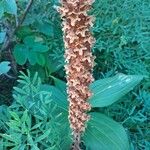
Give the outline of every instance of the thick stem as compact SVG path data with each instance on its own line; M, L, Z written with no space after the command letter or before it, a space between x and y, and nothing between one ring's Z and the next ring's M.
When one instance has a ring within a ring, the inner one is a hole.
M80 144L81 138L80 140L81 136L81 133L76 133L72 134L74 135L73 145L72 146L72 150L82 150L80 148Z

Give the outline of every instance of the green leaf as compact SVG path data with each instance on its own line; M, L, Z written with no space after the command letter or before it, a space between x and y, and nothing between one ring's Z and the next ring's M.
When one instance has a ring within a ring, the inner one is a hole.
M35 52L30 50L29 53L28 58L29 62L31 65L35 65L37 62L37 55L39 55Z
M55 76L51 76L53 79L56 87L66 95L67 95L66 88L66 83L63 81L59 79L54 77Z
M17 121L20 121L20 119L17 113L12 111L9 111L10 115Z
M47 91L51 93L51 98L57 105L58 106L67 111L68 102L67 101L67 96L63 94L60 90L53 86L48 85L44 84L45 85L41 85L41 91Z
M119 99L133 89L143 78L143 76L133 75L129 75L119 74L113 77L100 80L95 81L90 87L93 93L93 95L89 101L93 108L94 107L103 107L108 106L119 100Z
M29 26L22 26L17 30L17 34L16 32L18 38L20 39L24 39L24 37L26 37L32 34L32 31Z
M24 46L26 45L21 44L17 44L14 49L14 50L13 54L16 60L19 65L24 65L26 63L28 56L28 49Z
M23 122L21 127L21 131L23 135L24 134L28 133L28 129L25 123L26 122Z
M6 139L10 141L14 142L14 140L12 136L7 134L1 134L0 132L0 136L1 136Z
M46 149L44 150L55 150L56 149L56 145L53 146Z
M49 50L48 46L44 45L39 42L38 42L34 43L34 44L32 48L33 51L38 52L42 52L40 53L47 52Z
M3 150L3 148L1 148L1 145L3 147L4 146L8 147L12 147L16 145L15 143L10 142L6 141L8 142L0 141L0 148L0 149Z
M19 127L20 123L14 120L9 121L11 122L6 123L9 127L10 128L13 130L20 132L21 130Z
M37 21L35 22L35 26L38 30L38 31L48 36L53 36L54 35L53 26L49 23L45 21Z
M34 150L39 150L39 149L33 140L31 135L29 133L28 135L28 139L27 137L28 141L28 144L32 146Z
M37 124L32 127L31 130L34 130L40 127L42 123L43 122L41 122Z
M47 55L46 57L45 55L46 62L46 66L48 70L49 74L50 74L57 71L61 68L62 68L64 64L62 63L60 66L60 62L55 60L52 56Z
M40 136L36 138L35 143L37 143L41 141L46 138L48 138L49 134L50 136L51 129L47 130L46 129L45 133Z
M13 132L13 133L9 135L7 134L1 134L0 132L0 136L1 136L7 140L8 140L17 144L20 144L21 142L21 136L23 136L19 133L17 133Z
M31 74L35 74L33 73L38 72L38 75L42 81L44 81L46 76L45 73L45 69L44 71L45 68L40 66L37 64L33 66L29 66L29 67Z
M27 92L21 88L15 87L12 88L18 93L21 94L27 94Z
M127 135L123 127L118 123L109 118L102 114L93 112L94 113L90 113L91 117L91 118L87 124L87 126L83 139L87 149L90 150L125 150L129 150L129 143Z
M10 115L8 111L8 107L4 105L0 105L0 121L5 122L5 123L8 122L8 121L10 117ZM4 125L0 124L0 127Z
M26 109L23 113L23 117L22 115L21 120L23 122L27 122L28 118L28 111Z
M23 41L24 41L24 44L28 47L32 48L34 46L35 42L35 37L31 35L32 36L29 36L25 37Z
M12 67L8 66L10 65L10 62L6 61L4 61L0 63L0 76L2 74L6 74L10 69Z
M44 54L38 54L37 57L37 63L42 66L46 65L45 64L45 59L43 55Z
M65 117L64 122L60 123L63 125L61 125L61 129L60 133L62 138L61 137L62 140L60 144L60 146L62 149L63 150L69 150L73 141L72 140L71 136L70 136L72 131L71 130L69 125L68 116L68 115L64 117L64 119Z
M16 0L5 0L4 3L5 1L5 6L6 12L14 15L17 15L17 7Z
M29 36L25 37L23 41L25 42L23 43L27 46L25 47L29 47L31 51L38 52L42 52L40 53L47 52L49 49L47 45L44 45L40 42L42 41L36 41L36 37L34 36Z
M0 44L2 44L4 42L6 34L6 32L0 32ZM1 16L1 9L0 11L0 16ZM0 17L0 18L1 18L1 17Z

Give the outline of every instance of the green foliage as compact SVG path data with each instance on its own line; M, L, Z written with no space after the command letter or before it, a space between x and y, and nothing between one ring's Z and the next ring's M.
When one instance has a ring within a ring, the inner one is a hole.
M64 64L64 59L63 55L64 53L64 49L62 35L61 25L61 21L60 17L58 13L53 7L54 5L58 4L58 1L52 1L44 0L40 3L36 1L33 5L32 10L31 8L30 13L26 19L24 24L29 29L32 31L26 30L25 33L28 34L36 34L36 36L40 35L40 38L42 38L45 44L46 42L49 49L45 54L44 57L45 64L43 66L43 67L36 66L35 71L37 71L42 70L42 71L44 74L44 78L46 78L50 76L53 73L57 71L57 75L58 74L63 78L65 77L64 72L62 68L63 68ZM21 28L18 33L23 30ZM35 13L36 11L36 15Z
M67 95L67 91L66 93L67 90L66 83L63 81L59 79L52 76L51 77L54 81L55 86L62 92L65 94L63 95Z
M129 150L129 144L127 135L123 127L118 123L107 117L106 116L96 112L92 112L94 113L90 113L91 118L89 122L88 123L86 131L83 138L87 149L93 150L97 150L101 149L106 150Z
M119 74L115 76L110 78L107 78L95 81L91 86L91 89L93 93L93 95L90 100L90 104L94 107L103 107L108 106L117 101L123 96L134 88L143 78L143 76L129 75L128 76L123 74Z
M41 39L37 39L33 36L28 36L24 38L23 43L24 44L18 44L14 49L14 55L16 60L18 64L23 65L27 62L27 59L31 65L35 65L36 63L42 66L45 65L45 60L43 52L44 53L48 51L48 47L47 46L42 44L41 41L37 41Z
M5 105L1 105L0 108L0 131L4 131L3 132L7 131L8 127L7 128L6 122L9 120L10 116L8 112L8 107Z
M62 93L59 89L53 86L49 85L42 85L41 87L43 90L49 92L47 91L51 91L52 92L51 97L54 101L55 99L55 103L57 103L59 107L60 107L66 110L67 112L67 98L66 94Z
M25 9L29 1L19 1L15 2L14 0L9 3L7 7L10 10L8 11L5 9L4 2L5 4L9 1L3 0L0 3L0 14L2 22L0 22L1 26L0 27L0 44L7 40L6 32L4 31L10 30L7 32L11 35L14 30L16 30L16 34L12 38L13 44L12 49L16 62L20 65L26 65L33 70L39 72L42 70L43 76L42 75L43 80L48 80L48 77L53 73L57 71L57 73L64 77L64 71L61 69L64 65L64 60L63 56L64 50L62 36L61 25L61 21L58 12L52 7L56 4L58 4L58 1L52 1L44 0L39 3L38 1L34 1L22 24L16 29L16 27L24 15ZM35 38L30 41L34 41L34 44L29 42L29 47L27 42L25 43L26 38L31 38L29 37ZM17 15L14 15L17 9ZM36 42L36 48L34 46ZM13 11L14 13L9 13Z
M15 100L13 104L10 108L9 115L10 113L11 118L6 124L9 128L5 134L0 134L2 138L1 143L6 150L9 147L16 149L23 147L25 150L27 147L37 149L45 149L49 147L49 145L54 149L59 149L60 147L63 149L67 149L70 147L71 141L69 125L67 117L68 112L67 107L67 98L63 91L63 87L66 88L63 82L54 78L55 83L56 87L48 85L42 85L41 81L37 73L32 77L28 70L28 76L21 72L18 82L19 82L18 87L14 87L14 92L13 96ZM88 124L85 134L83 138L87 148L98 149L99 146L103 149L115 149L122 150L123 147L128 150L129 148L129 142L125 131L122 126L103 115L98 112L90 112L91 118ZM134 87L139 81L143 78L139 78L140 80L135 80L135 78L131 78L131 76L120 75L113 78L107 79L103 79L102 81L95 81L92 86L96 85L96 87L99 87L99 82L102 83L107 80L108 84L112 85L112 82L114 78L121 79L119 81L114 80L114 85L116 81L118 85L121 85L125 80L130 79L130 82L125 82L126 87L131 84L133 79L136 84L132 85ZM111 97L115 94L106 92ZM113 100L115 101L119 100L118 97L114 97L118 100ZM61 88L56 88L61 86L62 84ZM119 97L123 95L121 93ZM92 147L90 146L92 141ZM107 99L111 101L112 104L111 99ZM53 135L55 137L50 137ZM13 138L16 136L18 138ZM93 99L93 101L97 99ZM66 137L66 139L63 138Z
M5 134L0 134L1 138L0 142L3 146L3 150L11 148L14 149L19 149L21 148L25 150L28 149L50 149L55 150L63 148L67 150L71 142L69 135L69 126L67 118L67 111L57 106L55 101L56 97L51 96L52 90L52 86L45 91L45 86L41 84L40 78L38 77L37 72L32 78L29 72L27 77L23 72L19 77L21 78L18 80L19 84L18 87L14 87L14 92L13 96L14 98L14 102L9 108L10 119L5 122L7 129Z
M54 31L52 24L49 22L45 22L47 21L42 22L41 20L37 21L35 23L36 26L35 26L38 31L39 32L47 36L53 37L54 36L54 32L53 29Z
M104 0L96 0L93 6L92 14L94 15L96 19L93 30L94 35L96 39L96 43L94 46L93 51L96 56L96 60L97 66L96 64L94 72L96 79L103 74L108 74L109 76L118 72L129 74L137 74L150 75L149 64L150 53L149 52L149 41L150 27L148 26L150 11L150 6L149 0L118 0L114 1L108 0L102 1Z
M116 150L116 149L121 150L124 148L125 150L129 150L130 148L127 134L123 127L109 118L101 114L95 110L92 110L96 112L94 112L90 113L91 117L91 118L87 125L87 128L83 137L83 139L87 149L89 149L98 150L99 148L104 149L111 149L109 148ZM101 107L108 106L113 103L117 101L124 95L135 87L143 78L143 76L129 76L121 74L120 74L110 78L108 78L95 81L91 86L91 90L93 91L93 96L91 99L91 103L93 107ZM64 91L62 87L66 88L64 83L61 81L54 78L55 85L59 88L61 84L61 88L60 88L62 92ZM57 105L61 107L63 106L64 108L66 107L62 105L62 101L56 101Z
M111 145L111 149L118 144L122 150L126 145L122 148L124 144L118 137L125 137L124 142L128 142L126 138L125 132L122 126L106 117L107 116L121 123L127 131L131 150L149 150L150 144L150 132L149 128L150 116L150 83L148 77L138 86L133 91L132 88L142 79L142 75L150 77L150 55L149 51L150 43L149 39L150 30L149 26L150 6L149 0L118 0L114 1L110 0L96 0L94 4L91 12L96 18L95 24L92 30L97 43L93 46L93 53L96 57L94 72L94 76L97 81L91 86L91 90L94 84L98 85L94 93L98 93L99 97L91 97L91 102L94 107L101 107L92 109L96 115L91 114L93 119L87 124L88 128L86 133L83 137L85 145L90 149L92 145L100 144L99 140L108 145L113 137L115 143ZM66 95L66 91L65 76L63 68L64 64L64 60L63 56L64 52L61 27L61 20L59 15L53 6L59 4L58 0L44 0L40 1L34 1L22 24L17 30L16 34L12 38L12 45L0 55L0 60L3 70L0 66L0 74L8 72L16 77L13 73L16 66L17 70L30 68L31 75L21 75L21 79L19 79L19 83L13 92L14 100L13 104L9 107L2 105L0 108L0 128L1 132L0 141L0 149L38 149L63 149L67 150L71 143L70 134L66 110L68 105ZM0 49L7 39L7 35L14 30L21 19L28 1L2 0L0 2ZM6 98L10 101L12 93L11 88L11 83L15 84L14 80L6 75L7 79L0 76L0 104L6 103ZM130 86L123 82L124 93L119 91L123 89L119 85L116 73L123 73L128 75L132 74L135 78L130 82ZM100 134L106 130L118 132L114 135L108 134L103 138ZM102 91L111 85L100 85L108 80L115 86L114 88ZM32 122L30 128L26 122L22 120L23 116L27 116L29 122ZM37 71L44 84L42 84L37 74L33 76ZM15 62L10 54L10 50L14 54ZM105 126L100 121L97 117L106 122ZM10 135L16 136L11 142ZM9 65L6 61L11 61L11 70ZM18 122L13 116L18 116ZM125 94L131 90L130 94ZM17 62L20 66L15 65ZM6 93L2 94L5 89ZM19 124L18 128L15 123ZM19 129L19 133L15 127ZM28 134L29 130L32 133ZM121 99L118 103L119 97ZM108 128L107 124L111 126ZM118 142L122 143L121 146ZM105 78L102 80L98 79Z
M30 85L31 90L25 86L21 88L15 88L15 91L20 95L21 93L21 97L18 96L18 94L14 94L15 99L20 103L27 109L31 111L31 113L37 117L41 118L41 116L50 116L51 112L47 111L51 109L51 103L55 103L57 106L57 111L62 114L63 112L67 114L66 103L66 97L63 93L63 91L61 87L62 92L54 86L44 85L41 86L41 83L36 73L31 82L27 76L23 74L24 75L19 77L25 80L21 80L17 81L19 82L26 85ZM129 149L128 140L126 133L123 128L122 126L101 114L97 112L98 113L91 113L91 120L88 124L87 129L83 138L85 141L86 146L90 148L90 146L89 141L93 141L93 145L95 150L98 147L102 147L103 149L107 149L110 144L111 148L116 149L117 147L121 150L123 146L125 149ZM46 99L47 97L45 96L38 98L39 93L41 92L37 92L36 87L39 91L42 90L45 94L50 92L51 91L52 92L50 98L48 97L47 101ZM55 78L54 79L57 86L58 87L64 82L61 82ZM136 78L131 78L131 76L119 76L119 77L124 79L124 77L129 78L134 81L135 79ZM39 81L32 88L32 85L37 81L35 80ZM65 117L67 122L67 115L61 115ZM95 84L98 86L98 82L96 80ZM123 82L124 81L120 80L119 84ZM111 83L111 80L107 81L110 82L107 84ZM130 86L130 82L129 82L125 85L129 84ZM30 94L31 93L34 95L29 96ZM32 100L31 98L29 99L28 97L32 97ZM42 104L41 101L45 101ZM68 127L68 123L66 127L67 129ZM111 93L109 93L111 98ZM29 76L31 75L28 72ZM142 79L140 78L139 82ZM100 81L103 82L104 80ZM48 107L49 102L50 104ZM49 100L51 98L51 101ZM134 86L136 85L135 83ZM47 108L46 110L44 109ZM101 142L98 141L100 140Z

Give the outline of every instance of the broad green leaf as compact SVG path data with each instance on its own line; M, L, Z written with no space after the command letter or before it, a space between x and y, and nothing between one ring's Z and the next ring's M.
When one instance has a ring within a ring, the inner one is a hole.
M53 36L54 35L53 26L49 23L45 21L37 21L35 22L35 26L38 30L38 31L48 36Z
M40 41L38 42L36 41L35 36L28 36L24 38L24 44L25 44L27 48L28 46L30 50L35 52L39 52L44 53L42 52L47 52L49 49L47 45L43 45Z
M130 75L118 74L116 76L100 80L95 81L90 87L93 93L93 95L89 101L93 108L94 107L103 107L108 106L119 100L119 99L133 89L143 78L143 76L134 75Z
M44 45L39 42L38 42L34 43L34 44L32 48L33 51L38 52L42 52L40 53L47 52L49 50L48 46Z
M6 32L0 32L0 44L2 44L4 41L5 40ZM0 14L0 15L2 15ZM1 10L0 10L1 11ZM1 13L1 12L0 13ZM1 17L0 17L1 18Z
M44 54L38 54L37 57L37 63L42 66L46 65L45 64L45 59L43 55Z
M0 63L0 76L2 74L6 74L10 69L12 67L8 66L10 65L10 62L6 61L4 61Z
M29 63L32 65L35 65L37 62L37 55L39 55L35 52L31 50L30 49L28 56Z
M16 0L4 0L5 4L5 6L6 12L14 15L17 15L17 7Z
M57 71L62 68L64 64L63 63L59 64L61 63L57 60L57 61L53 58L55 57L49 56L48 54L46 55L45 56L46 62L46 66L48 70L49 74L50 74Z
M42 54L38 54L37 61L38 64L44 67L45 63L46 63L45 60L44 56Z
M66 88L66 83L63 81L59 79L52 76L51 76L53 79L56 87L66 95L67 95Z
M62 110L61 120L60 118L58 121L60 125L60 130L59 130L61 138L62 139L60 143L60 146L62 150L70 150L72 143L72 137L70 136L72 131L71 131L68 118L68 113L67 111L63 112Z
M13 54L16 60L19 65L24 65L26 63L28 56L28 49L22 44L17 44L14 49L14 50Z
M64 150L70 150L70 148L72 143L72 139L70 135L71 135L71 131L68 119L68 114L66 117L65 115L64 123L62 124L60 133L61 133L62 140L60 144L60 147Z
M32 48L34 45L35 41L35 37L33 36L28 36L26 37L25 37L23 41L24 41L24 44L28 47Z
M87 124L87 126L83 139L87 149L90 150L129 150L129 143L127 135L124 128L118 123L109 118L102 114L93 112L94 113L90 113L91 117L91 118Z
M42 90L45 91L51 92L52 96L51 94L51 100L52 98L53 102L55 102L58 106L67 111L67 108L68 104L66 95L63 94L60 90L53 86L49 85L48 85L44 84L46 85L41 85L41 92Z
M29 26L22 26L18 29L17 33L16 33L18 38L20 39L24 39L24 37L27 37L32 34L32 31Z

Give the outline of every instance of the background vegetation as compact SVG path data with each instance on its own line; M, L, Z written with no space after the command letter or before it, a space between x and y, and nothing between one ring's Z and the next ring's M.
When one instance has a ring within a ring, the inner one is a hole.
M0 56L0 110L0 127L1 133L8 133L12 135L12 137L6 136L5 139L12 141L13 137L18 137L12 142L3 141L0 133L0 142L7 145L12 146L16 143L19 143L23 146L19 149L24 149L27 142L30 150L31 143L33 146L33 139L36 138L35 147L43 147L46 149L50 144L51 149L60 149L61 142L59 127L62 122L59 115L45 117L41 122L41 116L38 114L40 103L38 108L34 108L34 114L28 113L27 108L30 110L32 104L21 104L25 102L20 102L22 95L19 98L19 95L15 96L15 91L20 89L12 88L16 86L18 87L23 86L28 89L25 85L26 83L31 82L33 86L31 86L28 95L32 91L36 93L36 91L40 92L37 85L42 84L40 83L54 85L57 78L59 82L65 81L64 64L64 60L63 56L64 52L61 27L61 20L59 15L54 8L54 5L59 5L58 0L26 1L28 0L17 1L17 8L13 0L11 3L6 0L0 0ZM131 144L131 150L150 150L150 79L149 81L150 73L150 0L96 0L90 13L94 15L96 19L95 24L92 30L95 38L96 38L96 43L93 49L93 55L96 56L94 72L94 76L96 80L102 78L110 77L115 75L118 73L123 73L129 75L143 75L147 77L131 92L122 98L121 102L112 105L106 108L100 109L99 111L104 113L123 125L128 133ZM25 84L20 86L16 81L18 79L19 71L23 71L26 75L26 69L29 69L31 78L37 71L41 80L36 76L31 80L24 76L21 77L26 80L21 80L19 84ZM57 108L55 105L54 110L45 110L43 107L40 114L50 114L50 111L58 115ZM49 94L41 91L39 95L41 101L43 96L49 99ZM16 134L12 128L14 126L18 128ZM26 5L31 1L31 7ZM21 127L23 131L18 134ZM18 91L23 95L22 91ZM49 123L49 118L52 121ZM26 7L31 9L25 9ZM60 120L59 122L54 120ZM23 107L24 105L28 107Z

